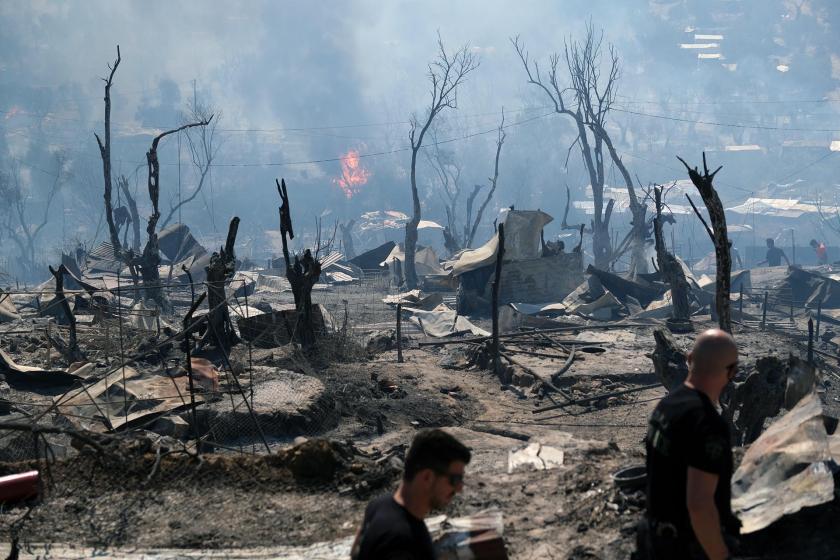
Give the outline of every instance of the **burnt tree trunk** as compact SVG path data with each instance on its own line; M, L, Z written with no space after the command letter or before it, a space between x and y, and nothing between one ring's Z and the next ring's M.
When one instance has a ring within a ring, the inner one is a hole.
M118 181L121 190L126 199L131 221L133 238L132 240L131 249L138 254L140 250L140 222L138 209L136 201L130 192L128 181L123 175Z
M159 268L161 260L157 232L157 223L160 218L159 201L160 190L159 183L160 168L157 151L159 143L164 137L188 128L199 126L205 126L214 118L210 116L208 120L187 124L177 128L163 132L154 138L150 148L146 155L148 176L148 191L153 210L148 219L147 230L148 239L141 255L133 263L139 268L144 288L144 299L153 299L161 309L169 309L170 305L162 288L160 279Z
M64 276L67 272L65 265L61 264L57 271L50 265L49 270L54 277L55 281L55 297L50 305L60 305L69 326L69 332L68 341L66 344L59 336L53 337L48 332L47 336L52 345L59 351L68 363L71 363L86 360L85 356L81 351L78 345L75 316L66 298L63 287L64 280Z
M356 222L353 218L349 223L340 225L342 236L343 251L345 259L353 259L356 255L352 235L352 230Z
M410 176L410 180L412 196L412 216L406 224L405 244L404 249L405 259L404 268L405 282L409 290L417 288L417 277L415 263L416 248L418 239L418 228L422 213L416 180L416 165L417 149L412 152L412 160Z
M317 258L313 257L310 250L306 249L302 257L295 255L293 264L290 258L286 236L294 240L294 234L290 211L290 207L285 180L276 184L282 203L279 210L283 253L286 266L286 277L291 286L295 303L297 318L297 334L302 346L308 348L314 345L316 337L313 318L311 292L314 285L320 278L321 265Z
M713 179L723 166L718 167L714 172L710 173L707 166L705 153L703 153L703 174L701 175L697 168L692 169L682 158L677 157L685 166L692 182L698 190L707 208L712 226L711 232L706 225L707 232L710 236L715 247L716 261L716 287L715 308L717 312L719 326L722 330L731 333L730 297L731 283L731 255L724 210L722 203L713 185Z
M110 238L115 254L119 258L121 252L118 232L114 221L112 199L111 143L110 117L111 111L111 102L110 91L115 73L121 61L119 44L117 47L117 57L113 65L109 65L110 73L106 81L104 101L105 102L104 143L98 135L94 133L100 152L103 165L104 187L104 196L106 220L108 225Z
M234 247L240 221L239 217L234 217L230 223L225 246L212 254L209 266L205 267L206 275L209 313L208 318L208 329L202 342L209 343L222 349L227 352L231 347L239 341L231 322L225 287L235 272L235 256Z
M654 191L656 210L656 215L654 219L654 232L658 266L663 277L671 288L672 316L668 323L670 329L676 332L686 332L691 330L689 299L689 286L682 268L676 257L667 251L663 233L662 207L661 196L662 190L655 186Z

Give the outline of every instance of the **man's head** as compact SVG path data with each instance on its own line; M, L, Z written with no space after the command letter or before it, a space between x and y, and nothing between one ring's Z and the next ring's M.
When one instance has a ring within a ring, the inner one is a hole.
M774 247L774 240L771 238L767 238L766 241L766 245L769 249L770 248Z
M446 506L456 494L462 491L465 468L471 458L470 450L451 435L439 429L418 431L406 455L403 483L409 485L419 494L428 496L430 508L440 508Z
M691 351L687 357L689 368L689 381L699 390L704 392L715 401L726 386L736 376L738 364L738 351L733 337L728 333L719 329L710 329L698 336Z
M816 239L812 239L810 242L810 246L814 248L816 248L819 244L817 240Z

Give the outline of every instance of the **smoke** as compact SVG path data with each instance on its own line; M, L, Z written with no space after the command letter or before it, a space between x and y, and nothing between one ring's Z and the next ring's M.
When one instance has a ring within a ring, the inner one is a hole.
M824 102L827 96L840 99L838 8L830 1L742 3L651 0L647 2L594 1L577 3L538 0L519 6L497 1L313 2L232 1L118 2L95 0L80 3L10 0L0 6L0 166L19 161L35 205L49 184L50 163L58 150L67 154L69 179L62 195L69 218L100 213L101 172L93 131L102 131L102 80L119 44L123 55L113 91L114 171L131 177L144 213L144 154L154 133L178 125L193 96L219 113L219 155L206 191L184 210L184 220L204 235L223 228L234 212L242 218L242 235L257 236L276 225L274 177L287 177L295 218L308 222L316 214L348 219L368 210L408 210L408 118L428 107L427 64L435 57L437 32L451 51L468 42L482 62L458 94L458 108L441 116L439 136L462 162L465 190L489 180L501 107L505 106L508 126L495 206L540 207L559 217L565 203L564 184L582 197L588 180L576 148L566 155L577 134L568 119L552 114L548 98L528 81L508 39L518 33L546 72L550 53L561 52L570 37L580 38L590 20L619 51L623 70L610 130L631 170L644 183L684 178L675 154L698 160L703 149L725 170L720 174L723 198L734 202L777 183L805 179L791 195L813 196L833 184L821 163L796 173L822 154L817 147L840 137L840 103ZM182 141L180 167L175 136L160 147L163 210L178 192L190 193L197 180ZM331 181L342 176L342 154L359 147L370 181L350 200ZM422 162L418 169L427 218L443 221L443 208L429 168ZM71 243L56 221L47 233L50 246ZM726 145L760 145L759 152L726 152ZM716 44L702 49L679 48L688 43ZM92 238L96 226L87 224L80 234ZM608 168L608 183L622 183Z

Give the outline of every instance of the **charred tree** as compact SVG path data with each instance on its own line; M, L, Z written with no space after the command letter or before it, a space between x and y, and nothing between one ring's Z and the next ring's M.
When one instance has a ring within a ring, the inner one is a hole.
M473 243L484 212L491 200L495 192L498 183L500 155L506 136L504 129L504 111L502 111L502 118L498 128L496 146L496 151L494 161L494 173L493 177L489 179L490 183L490 188L484 200L478 210L471 226L470 227L472 201L478 193L478 187L467 201L467 221L466 225L469 229L469 233L465 230L465 247L471 247Z
M429 164L437 177L437 181L442 192L442 199L446 216L446 225L443 232L445 247L452 255L463 248L463 239L459 238L458 217L458 206L461 198L462 190L461 178L462 166L453 150L442 149L438 140L437 130L433 129L429 132L432 136L432 150L426 150L426 156Z
M704 151L703 156L703 175L698 171L697 167L692 169L681 157L677 157L685 166L692 182L698 190L708 211L710 220L712 225L710 230L692 202L695 212L701 220L715 248L716 260L716 289L715 304L719 325L722 330L731 333L730 299L731 277L731 255L724 210L722 203L713 185L713 179L723 166L719 166L712 174L708 169Z
M416 116L412 116L409 137L411 144L410 184L412 196L412 216L406 225L405 250L405 273L406 283L409 289L416 289L417 281L415 258L419 223L421 219L421 207L416 175L417 158L425 137L436 116L446 108L457 109L457 88L465 80L467 75L478 66L478 62L470 49L466 45L451 55L446 52L442 39L438 36L438 56L429 66L428 76L431 83L431 102L426 116L422 123Z
M171 201L169 211L161 224L161 228L165 228L176 215L180 218L181 208L195 199L201 192L210 177L211 168L220 148L220 145L215 135L220 117L219 112L214 112L212 107L199 102L194 95L192 103L186 116L191 122L205 122L209 123L193 133L188 130L186 134L186 138L193 166L198 177L198 182L194 190L185 198L181 201L180 194L177 204Z
M149 217L146 230L148 238L142 253L134 262L139 269L144 289L144 299L153 299L161 309L169 309L169 303L161 286L159 268L161 260L157 232L157 223L160 218L159 201L160 189L159 182L160 168L157 151L160 141L167 136L189 128L208 125L212 119L212 114L209 119L183 125L177 128L166 131L156 136L153 140L150 148L146 155L148 178L148 191L150 200L152 204L152 213Z
M343 251L345 259L351 259L356 256L352 234L353 228L357 220L353 219L346 224L340 224L342 239Z
M617 94L617 83L620 76L620 65L617 51L610 44L607 72L602 72L602 49L603 33L597 34L589 23L585 40L566 42L564 56L569 79L568 84L561 82L561 54L556 52L550 56L548 76L542 76L538 62L530 60L529 54L518 36L510 39L526 72L528 83L538 86L549 98L556 113L570 117L575 125L578 135L568 150L578 145L589 177L593 197L594 213L591 225L595 266L605 271L609 266L613 250L609 230L609 224L614 205L614 199L604 200L605 174L605 155L616 165L625 181L633 217L633 238L639 247L634 253L637 259L643 254L646 206L638 200L628 171L615 148L605 125ZM631 263L631 272L643 271L647 265L643 262Z
M31 199L20 179L19 165L13 161L10 172L0 174L0 206L4 207L0 213L7 215L0 223L5 231L8 238L14 242L20 251L20 258L28 274L36 273L38 256L39 238L49 222L50 211L53 203L64 182L66 174L65 169L66 157L63 152L55 154L56 171L53 180L44 200L43 213L40 217L40 223L35 223Z
M661 274L671 288L672 316L668 322L669 328L675 332L687 332L691 330L689 299L689 286L682 267L674 255L668 252L664 238L663 231L662 202L662 188L654 187L656 214L654 221L654 232L658 266Z
M202 341L218 347L227 352L231 347L239 342L231 321L225 288L235 272L235 254L234 249L240 218L234 217L230 223L225 245L219 251L212 254L209 265L205 267L206 275L209 314L208 315L208 329Z
M139 253L140 249L140 222L138 208L135 200L130 191L128 179L123 174L116 180L126 200L129 214L129 220L132 227L132 237L131 250L135 253ZM127 246L124 238L123 245ZM126 229L126 238L128 233Z
M291 217L289 200L285 181L279 182L275 180L282 203L279 212L283 253L286 266L286 277L291 286L295 303L297 318L297 333L302 346L306 348L313 346L316 338L312 308L311 290L320 277L321 265L317 258L313 257L310 250L306 249L302 257L295 255L293 264L288 249L287 234L289 239L294 239L293 225Z
M111 129L110 125L111 105L110 91L113 84L113 78L121 60L119 44L117 47L117 57L112 65L108 65L110 73L107 79L103 78L105 82L105 92L104 99L105 105L104 128L104 143L98 134L94 133L98 145L103 166L104 188L105 215L108 226L110 239L115 254L119 260L121 253L121 247L117 229L114 219L114 212L112 204L111 145Z
M86 360L85 354L81 352L78 344L77 337L76 321L75 316L65 295L63 286L64 280L64 276L67 272L65 265L61 264L57 270L50 266L49 270L53 276L55 281L55 297L49 305L59 305L69 327L68 343L66 343L58 336L47 335L50 342L62 355L69 364L75 362Z

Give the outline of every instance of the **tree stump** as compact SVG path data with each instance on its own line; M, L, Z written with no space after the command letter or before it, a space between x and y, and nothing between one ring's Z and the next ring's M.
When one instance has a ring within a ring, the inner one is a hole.
M202 341L227 351L239 341L231 322L225 287L235 271L235 258L234 247L240 219L235 216L230 223L225 246L212 254L209 266L205 267L207 282L208 304L209 311L208 320L208 329Z
M655 375L669 392L684 382L688 374L688 366L685 353L679 348L670 332L661 326L654 330L654 337L656 344L656 348L650 356L653 362Z
M654 188L656 212L654 223L655 244L659 269L663 277L668 283L671 289L672 315L666 323L672 332L689 332L693 329L690 320L689 293L689 286L682 267L674 255L667 251L663 235L662 204L661 200L662 190L658 187Z

